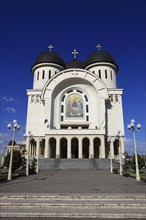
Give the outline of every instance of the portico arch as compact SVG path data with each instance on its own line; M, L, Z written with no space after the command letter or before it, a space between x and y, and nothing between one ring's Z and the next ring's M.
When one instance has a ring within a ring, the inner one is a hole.
M34 139L33 139L31 140L30 141L29 154L32 156L36 155L36 143Z
M89 143L90 143L88 138L83 138L82 142L82 146L83 158L89 158Z
M56 139L54 138L50 138L49 142L50 148L50 158L55 158L56 156Z
M67 139L65 138L61 138L60 143L60 157L63 158L67 158Z
M119 154L119 140L115 140L114 145L114 155L117 157Z
M106 141L105 142L105 157L108 158L109 158L110 154L110 143Z
M100 150L101 140L98 138L94 138L94 157L96 158L100 158Z
M78 158L78 154L79 150L78 147L79 149L78 144L78 139L76 138L72 138L71 143L71 154L72 158Z
M45 139L42 139L40 142L40 155L43 156L44 156L45 146Z

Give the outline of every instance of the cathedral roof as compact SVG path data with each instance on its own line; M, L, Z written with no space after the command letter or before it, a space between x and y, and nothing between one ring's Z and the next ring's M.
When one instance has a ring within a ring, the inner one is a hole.
M52 63L57 64L61 66L65 67L65 64L63 60L56 52L52 51L46 51L40 54L39 55L36 59L34 65L40 64L43 63Z
M117 66L117 65L113 57L108 52L104 51L96 51L92 53L87 57L86 62L86 66L87 66L94 63L101 62L106 62L111 63Z
M73 60L66 63L65 65L66 69L75 68L79 68L83 69L85 65L85 63L76 59L73 59Z

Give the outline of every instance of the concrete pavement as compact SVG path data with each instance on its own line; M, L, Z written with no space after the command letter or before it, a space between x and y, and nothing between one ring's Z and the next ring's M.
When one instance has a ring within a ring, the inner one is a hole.
M146 184L141 181L136 181L134 178L121 176L118 174L112 174L106 170L63 170L49 170L47 171L42 171L35 175L31 175L26 177L22 177L15 179L10 182L5 183L1 183L0 186L1 193L137 193L146 194Z
M75 219L78 220L85 219L83 220L96 219L146 219L146 209L145 205L146 201L146 185L143 181L138 182L134 178L121 176L118 174L111 174L106 170L49 170L47 171L42 171L38 174L15 179L10 182L0 184L1 216L1 220L14 220L12 219L21 220L42 219L49 220L71 220Z

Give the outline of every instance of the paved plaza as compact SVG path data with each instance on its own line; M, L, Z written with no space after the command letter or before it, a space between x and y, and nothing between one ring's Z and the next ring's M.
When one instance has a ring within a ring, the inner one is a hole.
M136 181L135 178L121 176L118 174L112 174L106 170L107 171L95 170L48 170L44 171L40 171L38 174L25 177L21 177L17 179L15 179L10 182L0 184L0 189L2 194L5 193L96 193L94 194L101 193L119 193L123 194L127 193L131 193L138 194L136 193L146 194L146 183L143 181Z
M145 207L146 183L143 181L136 181L135 178L121 176L118 174L112 174L107 170L44 170L35 175L26 176L14 179L10 182L2 183L0 184L1 212L1 220L15 220L13 219L21 220L35 220L33 219L42 220L42 219L49 220L71 220L75 219L78 220L105 219L130 219L145 219L146 214L145 211Z

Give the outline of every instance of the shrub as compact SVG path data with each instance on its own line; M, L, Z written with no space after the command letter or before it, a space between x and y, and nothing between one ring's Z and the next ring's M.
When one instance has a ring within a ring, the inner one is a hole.
M20 152L15 150L14 152L13 150L13 154L12 167L12 172L13 172L19 168L22 164L21 152L20 154ZM4 162L4 167L5 167L9 168L10 158L10 153L7 153L9 154L5 157Z

